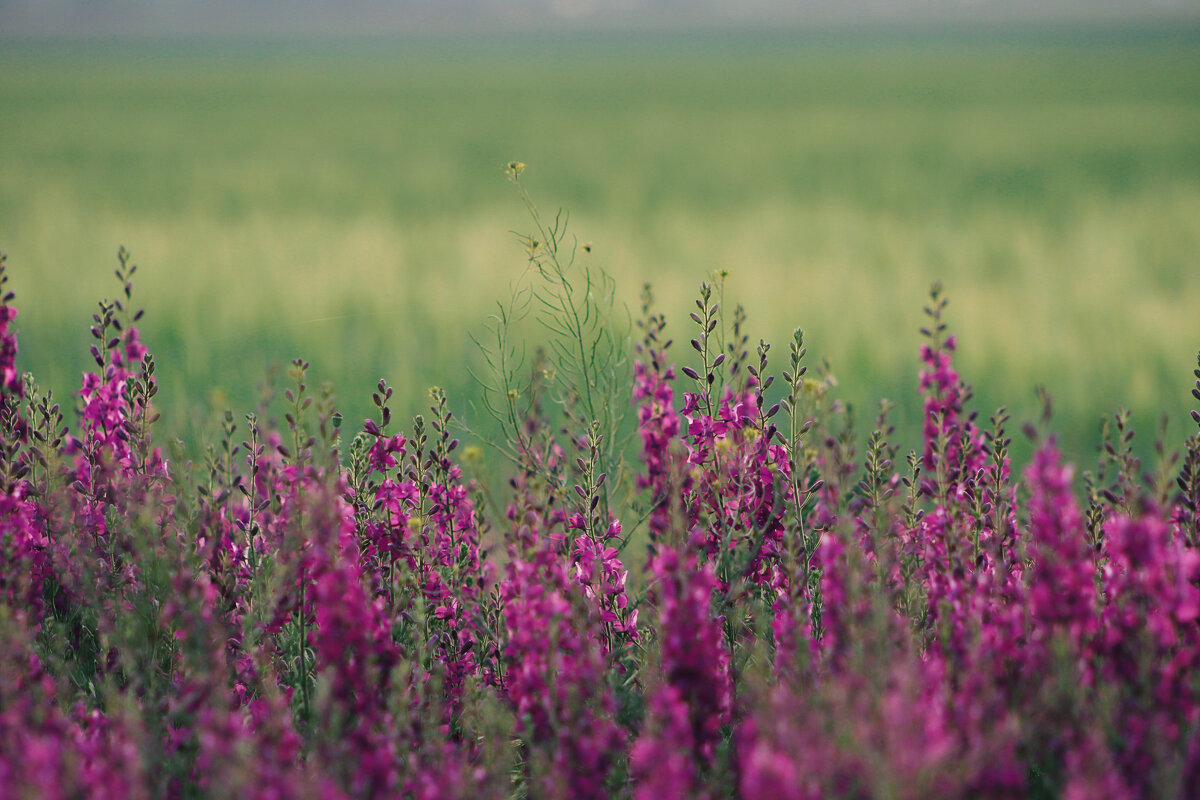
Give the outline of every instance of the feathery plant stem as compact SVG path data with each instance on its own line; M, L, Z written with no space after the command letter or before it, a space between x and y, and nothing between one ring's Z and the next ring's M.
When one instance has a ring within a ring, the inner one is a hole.
M631 321L621 319L615 299L615 283L601 270L578 264L578 243L567 244L567 216L560 213L548 224L520 180L526 166L514 161L505 169L533 223L534 233L519 236L530 264L506 304L501 304L491 323L492 337L487 347L476 341L492 369L492 377L482 385L484 406L502 426L509 441L501 444L508 455L530 471L537 471L543 458L527 427L529 413L536 407L533 395L543 380L551 392L559 413L571 427L600 426L600 465L609 478L601 493L601 507L609 514L618 502L611 493L624 488L624 451L634 432L624 424L631 394L627 378ZM525 361L513 327L531 313L549 337L544 364L532 365L540 373L527 379L520 375Z

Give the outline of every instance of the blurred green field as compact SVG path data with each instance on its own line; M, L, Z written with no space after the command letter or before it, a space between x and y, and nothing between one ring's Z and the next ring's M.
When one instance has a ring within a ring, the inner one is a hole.
M181 431L229 405L239 414L251 408L267 366L300 355L312 361L314 378L333 382L349 419L367 414L371 386L382 375L398 387L400 410L417 410L430 383L441 384L464 406L473 391L466 366L476 358L470 339L524 268L524 254L510 232L528 230L528 218L500 167L514 157L529 164L524 183L544 210L568 209L574 234L595 244L587 260L616 276L620 297L635 308L642 283L651 280L681 342L695 288L713 270L729 270L727 297L748 307L752 336L774 341L781 362L792 327L806 328L812 358L828 357L845 396L869 419L879 396L897 400L900 425L915 432L918 329L929 282L945 281L964 376L974 384L982 413L1007 403L1021 420L1035 414L1034 385L1043 383L1056 399L1056 426L1076 456L1095 444L1100 416L1130 406L1145 440L1162 411L1182 436L1200 331L1200 32L1177 31L1125 36L912 36L570 37L267 44L137 42L83 45L0 41L0 237L21 313L21 363L59 393L74 391L87 361L87 325L97 299L115 294L116 246L127 245L139 266L136 300L147 308L143 337L158 359L166 425Z

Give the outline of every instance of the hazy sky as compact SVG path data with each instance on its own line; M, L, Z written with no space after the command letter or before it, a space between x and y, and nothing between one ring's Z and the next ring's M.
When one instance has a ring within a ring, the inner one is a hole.
M897 24L1020 22L1082 19L1112 21L1189 17L1200 20L1200 0L0 0L0 35L233 34L345 33L349 34L540 29L556 27L589 28L633 28L644 27L719 28L724 25Z

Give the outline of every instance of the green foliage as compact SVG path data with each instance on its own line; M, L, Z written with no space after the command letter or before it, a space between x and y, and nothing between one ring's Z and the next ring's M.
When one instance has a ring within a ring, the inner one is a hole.
M348 420L369 414L368 390L382 374L397 384L396 411L404 417L423 409L425 387L438 382L453 397L466 397L470 376L441 368L475 358L468 338L521 271L520 258L500 243L516 217L498 169L516 154L537 167L535 195L573 212L572 226L633 307L638 287L650 279L669 319L686 315L697 276L728 269L730 293L755 311L753 337L781 343L798 324L842 379L841 395L863 409L884 395L898 402L892 419L903 436L914 432L920 410L911 401L917 340L908 315L934 277L955 286L963 373L980 388L979 408L1008 405L1018 424L1038 412L1036 398L990 387L1047 385L1061 410L1060 436L1077 461L1089 461L1099 419L1122 405L1146 431L1161 409L1175 417L1188 406L1176 364L1195 347L1200 282L1200 64L1194 31L1167 35L926 38L731 36L674 39L604 37L321 45L0 44L0 240L21 265L22 351L61 403L90 362L77 345L75 325L108 290L108 252L121 241L135 245L147 269L139 290L156 313L143 328L157 356L164 423L186 439L210 410L255 407L257 378L302 353L343 395Z

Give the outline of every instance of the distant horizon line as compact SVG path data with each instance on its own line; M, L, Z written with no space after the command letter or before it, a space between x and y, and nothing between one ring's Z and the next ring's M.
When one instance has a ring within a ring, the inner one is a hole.
M665 36L702 41L725 38L772 40L811 36L838 38L953 39L958 37L1015 38L1023 40L1051 40L1063 36L1090 35L1105 38L1194 38L1200 35L1200 6L1194 9L1171 9L1162 13L1080 14L1049 14L984 18L963 13L935 18L931 16L878 19L832 17L774 22L751 18L681 22L667 19L645 20L635 26L608 17L586 25L577 20L550 20L535 24L500 24L473 26L427 24L392 28L347 26L295 25L286 27L253 25L236 28L217 26L170 27L106 27L89 30L73 28L9 27L0 16L0 42L83 44L177 42L249 44L278 44L324 42L331 44L378 43L408 40L447 41L516 40L560 36L576 39L619 37L632 41L657 39Z

